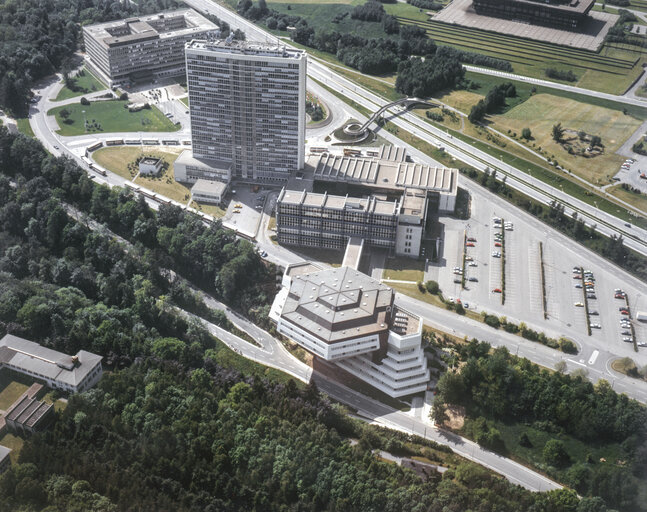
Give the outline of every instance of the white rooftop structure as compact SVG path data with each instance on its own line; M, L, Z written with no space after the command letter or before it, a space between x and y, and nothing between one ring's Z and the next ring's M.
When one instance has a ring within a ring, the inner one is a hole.
M314 263L306 262L288 266L284 274L281 291L277 294L269 315L277 324L278 331L315 355L338 366L391 396L400 397L424 391L429 380L427 364L421 345L422 320L394 304L395 294L391 288L350 267L325 269Z
M70 356L8 333L0 341L0 368L8 368L46 382L49 387L72 392L84 391L95 385L102 375L101 356L82 350L74 356Z

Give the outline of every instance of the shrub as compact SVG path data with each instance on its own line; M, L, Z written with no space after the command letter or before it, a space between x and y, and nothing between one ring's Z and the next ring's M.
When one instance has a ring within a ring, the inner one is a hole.
M430 280L425 283L425 287L427 291L431 294L435 295L439 293L439 286L437 282L432 280Z
M569 464L570 458L562 441L556 439L552 439L547 441L544 447L542 454L545 462L556 467L561 468Z
M90 105L90 101L87 98L83 97L80 100L80 104L83 105Z
M522 138L528 140L530 140L532 137L532 133L530 129L530 128L525 127L522 131Z

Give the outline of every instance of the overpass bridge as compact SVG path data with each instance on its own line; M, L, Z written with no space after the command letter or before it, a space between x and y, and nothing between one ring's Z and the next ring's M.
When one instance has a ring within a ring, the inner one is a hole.
M425 105L432 108L437 107L441 105L417 98L409 98L407 97L394 101L383 106L371 115L367 121L362 126L357 123L353 123L346 125L343 129L345 134L358 137L365 135L370 125L374 122L386 111L395 106L403 106L407 109L415 105Z

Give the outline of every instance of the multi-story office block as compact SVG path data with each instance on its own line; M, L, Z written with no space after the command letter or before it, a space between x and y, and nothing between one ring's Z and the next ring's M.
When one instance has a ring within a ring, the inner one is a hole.
M86 52L86 62L90 68L111 86L138 80L183 75L185 71L184 47L187 42L197 38L208 39L217 37L220 28L191 9L177 11L92 25L83 28L84 41Z
M227 40L214 42L194 41L186 45L186 62L191 122L193 157L231 165L231 176L242 180L269 183L286 181L292 172L302 168L304 163L306 60L305 52L275 45Z
M533 24L544 25L560 29L575 30L586 20L596 0L473 0L473 7L477 14L521 21Z
M281 291L277 294L269 315L277 324L278 331L321 359L335 364L391 396L399 397L424 391L430 377L421 343L422 320L394 304L395 294L391 288L354 269L346 267L324 270L313 262L289 265L284 274Z
M336 249L345 247L351 237L358 237L364 239L364 245L392 249L398 254L414 257L418 256L425 224L427 205L426 194L413 190L405 190L399 200L385 200L370 196L366 198L357 198L283 189L277 200L276 213L278 243L290 245Z

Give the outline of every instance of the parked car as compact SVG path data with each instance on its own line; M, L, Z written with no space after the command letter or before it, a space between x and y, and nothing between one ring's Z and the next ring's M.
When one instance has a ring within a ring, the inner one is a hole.
M493 291L493 293L502 293L502 290L499 288L495 288L491 291Z

